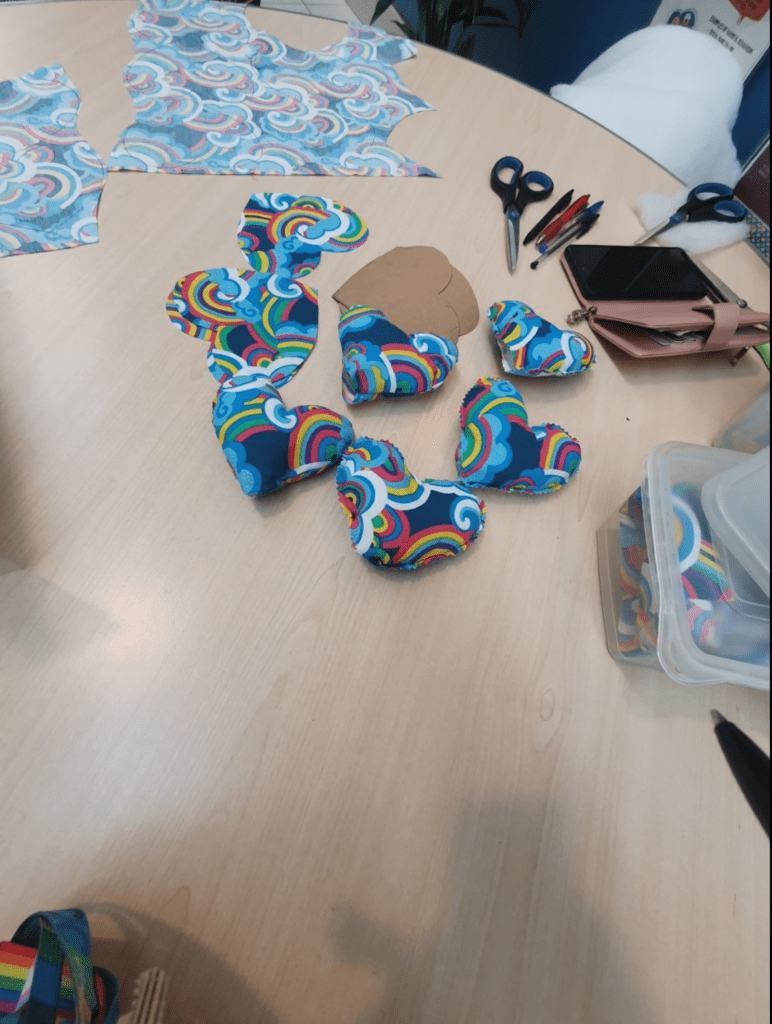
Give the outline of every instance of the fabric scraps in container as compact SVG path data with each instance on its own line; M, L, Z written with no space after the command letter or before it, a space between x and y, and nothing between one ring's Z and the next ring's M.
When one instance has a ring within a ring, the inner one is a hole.
M459 480L471 488L494 488L506 493L543 494L559 490L576 474L582 461L580 444L562 428L552 423L531 427L521 394L508 380L483 376L466 395L461 408L461 436L456 452Z
M481 533L485 520L485 504L458 482L431 480L419 481L411 473L398 449L388 441L358 437L345 452L336 472L337 495L347 517L354 549L373 565L404 570L416 570L438 560L453 557L466 550Z
M188 335L205 340L209 346L207 365L219 383L242 371L261 372L266 382L281 388L299 370L314 348L318 330L318 292L301 280L318 266L322 252L347 252L366 242L369 229L357 214L336 201L316 196L300 196L284 193L253 194L244 211L239 228L238 242L252 268L248 271L225 268L193 272L177 282L166 303L167 314L174 325Z
M703 511L700 489L695 483L683 482L672 486L673 525L678 546L678 559L685 606L685 626L697 648L709 655L730 658L756 665L768 665L770 656L768 633L750 636L747 629L738 629L737 625L742 617L740 605L713 544L709 525ZM621 606L617 626L617 639L620 652L631 659L656 654L659 629L658 589L653 583L645 530L641 491L639 487L620 510L619 530Z
M502 364L505 371L515 375L534 377L556 377L578 374L591 368L595 362L595 353L591 342L578 333L560 329L534 312L532 308L519 301L502 301L492 304L487 314L495 337L501 350Z
M77 125L81 97L61 65L55 64L0 83L0 257L63 249L98 242L97 211L106 176L105 167L97 153L79 133Z
M300 175L435 176L431 170L399 154L386 142L393 129L409 114L435 109L405 88L393 67L416 54L415 43L369 26L349 26L347 37L315 53L295 50L268 33L253 28L240 5L198 0L141 0L128 25L137 54L125 71L124 82L136 109L136 121L123 131L108 163L108 169L178 173Z
M451 340L426 332L408 335L387 320L381 311L367 306L354 306L340 317L339 333L343 356L342 394L348 404L357 404L381 397L388 398L425 394L441 386L458 361L458 348Z

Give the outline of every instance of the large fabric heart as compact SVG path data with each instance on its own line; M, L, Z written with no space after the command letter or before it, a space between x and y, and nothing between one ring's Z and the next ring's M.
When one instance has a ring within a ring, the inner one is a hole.
M527 305L518 301L503 301L492 304L487 314L501 351L503 369L507 372L520 376L552 377L572 375L583 372L591 368L595 361L593 345L581 335L571 331L562 330L540 317Z
M346 252L364 243L369 229L355 212L333 200L312 196L298 196L286 193L254 194L243 211L237 239L252 269L244 270L221 268L194 272L179 280L165 303L169 319L180 331L208 342L207 367L219 383L243 371L260 370L266 382L281 388L298 371L314 347L318 332L318 299L316 290L301 280L318 266L323 251Z
M494 488L502 491L535 494L549 493L563 487L577 471L581 461L581 447L562 427L551 424L530 427L521 395L511 382L498 378L482 377L465 396L461 409L461 438L455 455L460 481L472 488Z
M419 481L412 475L398 449L388 441L360 437L356 439L343 455L336 474L338 497L348 519L354 549L373 565L409 570L418 569L440 559L452 557L465 550L481 534L485 519L485 504L458 482L431 480Z
M426 393L440 387L458 361L458 348L451 340L429 333L417 333L408 335L387 320L381 311L368 306L354 306L340 317L339 333L343 356L342 391L344 399L350 404L358 404L381 397L388 398Z
M347 418L321 406L308 405L286 408L277 389L266 383L263 374L239 374L222 384L213 405L212 422L224 453L244 493L256 496L264 495L326 470L338 462L354 436L353 427Z

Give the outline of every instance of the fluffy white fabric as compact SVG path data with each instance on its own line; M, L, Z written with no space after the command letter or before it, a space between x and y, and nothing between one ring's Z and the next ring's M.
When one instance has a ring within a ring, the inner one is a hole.
M664 246L676 246L696 254L732 244L749 236L749 226L747 222L724 224L712 221L679 224L655 237L657 242ZM689 189L685 189L673 196L656 193L645 193L639 196L636 202L636 211L646 231L667 220L687 198Z
M711 37L681 26L652 26L633 33L608 49L579 75L572 85L554 85L550 95L605 126L647 154L689 186L713 180L734 185L742 173L731 134L739 109L743 88L742 71L733 56Z

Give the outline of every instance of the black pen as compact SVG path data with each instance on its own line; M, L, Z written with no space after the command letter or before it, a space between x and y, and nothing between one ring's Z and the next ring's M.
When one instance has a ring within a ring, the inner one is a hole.
M533 241L552 220L564 210L568 207L573 196L573 190L571 190L558 200L550 210L528 233L525 237L522 244L526 245Z
M557 240L536 260L530 264L531 269L536 269L542 261L561 248L573 239L577 239L581 237L585 234L592 228L599 218L599 214L596 214L591 217L580 224L575 225L574 229L565 232L561 238Z
M770 832L770 758L748 736L716 710L712 710L711 714L715 723L715 733L732 772L745 797L769 838Z

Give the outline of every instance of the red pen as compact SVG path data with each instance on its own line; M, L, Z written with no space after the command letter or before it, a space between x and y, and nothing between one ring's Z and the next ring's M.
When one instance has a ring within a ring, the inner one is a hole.
M556 237L559 232L563 230L570 221L586 208L590 196L588 194L581 197L557 218L546 227L535 243L537 247L549 242Z

